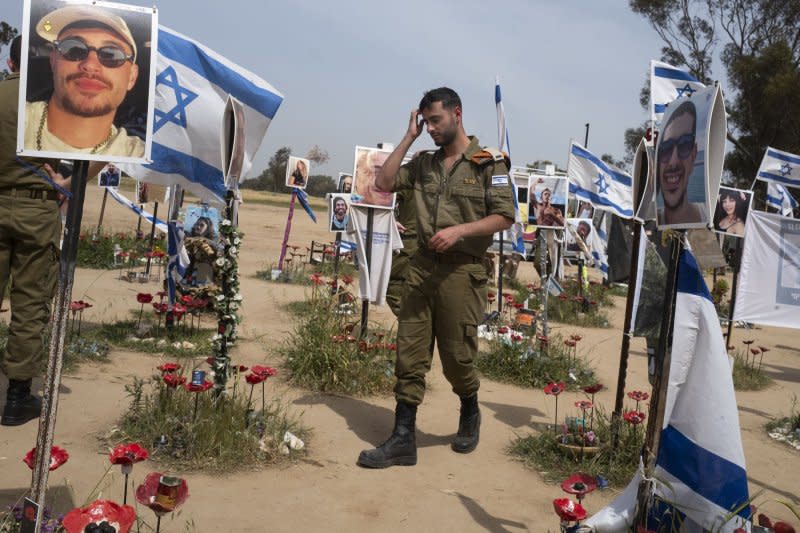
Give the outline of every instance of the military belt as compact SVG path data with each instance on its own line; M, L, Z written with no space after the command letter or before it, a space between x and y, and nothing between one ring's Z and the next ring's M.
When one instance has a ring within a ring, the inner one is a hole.
M425 249L420 249L418 252L420 256L435 263L456 265L469 264L477 264L482 263L482 259L465 253L459 252L436 253Z
M0 189L0 195L18 198L24 198L40 200L49 200L54 201L58 200L58 193L54 190L18 188L11 188L7 189Z

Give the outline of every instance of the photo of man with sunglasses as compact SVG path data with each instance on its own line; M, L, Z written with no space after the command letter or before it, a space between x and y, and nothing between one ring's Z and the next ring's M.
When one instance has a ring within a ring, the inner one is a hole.
M703 172L699 173L699 177L693 177L698 151L696 139L697 125L697 110L694 102L688 100L679 104L670 115L661 133L657 150L657 182L659 198L657 217L659 226L682 226L695 227L707 222L704 197L692 198L700 193L698 185L702 186L702 197L705 193L705 180ZM694 190L690 191L690 179L702 181L695 184Z
M55 153L79 153L103 156L113 160L114 156L141 158L145 157L145 142L141 137L115 122L118 118L118 110L134 87L140 74L140 67L137 63L139 49L126 21L110 10L91 5L68 5L48 12L36 21L35 33L49 44L49 65L52 72L52 91L47 99L31 101L29 89L25 112L24 149Z

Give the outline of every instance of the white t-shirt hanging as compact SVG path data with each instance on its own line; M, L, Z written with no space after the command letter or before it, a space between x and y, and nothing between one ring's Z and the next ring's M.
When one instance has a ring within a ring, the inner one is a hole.
M392 266L392 251L403 248L401 237L396 225L393 210L383 209L374 209L371 257L371 266L367 269L366 246L368 208L352 205L350 211L350 217L347 232L357 244L357 255L359 266L359 296L363 299L368 298L371 303L381 306L385 304L385 299Z

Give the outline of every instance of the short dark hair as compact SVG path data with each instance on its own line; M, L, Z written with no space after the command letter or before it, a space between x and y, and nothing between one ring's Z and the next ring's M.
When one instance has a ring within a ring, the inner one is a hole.
M689 114L693 118L692 129L692 135L696 136L697 114L695 103L690 100L686 100L679 105L671 115L664 127L662 133L666 132L667 129L674 119L685 114Z
M20 34L12 40L10 48L10 58L14 65L18 71L21 67L21 42L22 38Z
M461 99L455 91L446 87L442 87L430 90L425 93L419 103L419 111L421 112L431 107L436 102L441 102L443 107L450 110L454 109L456 107L462 107Z

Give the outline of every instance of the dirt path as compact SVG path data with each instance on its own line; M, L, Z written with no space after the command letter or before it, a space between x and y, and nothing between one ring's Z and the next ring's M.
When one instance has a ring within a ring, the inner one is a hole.
M284 399L312 431L306 458L292 465L220 476L187 474L191 495L181 514L162 525L162 532L183 531L185 521L192 520L199 532L324 531L546 531L558 528L550 501L563 495L557 486L545 484L538 475L512 460L504 451L515 435L529 434L532 423L552 421L552 405L542 392L483 380L480 397L483 419L480 446L472 455L458 455L448 447L457 427L458 405L435 359L430 378L431 385L418 416L419 465L376 471L365 470L354 465L359 450L379 444L391 430L394 403L391 397L355 398L315 394L286 386L279 376L270 393ZM70 450L70 461L50 476L53 498L60 506L70 505L65 483L73 488L79 504L107 468L106 451L98 444L97 435L108 432L127 405L124 387L135 376L150 376L159 357L116 350L109 365L85 365L63 381L55 443ZM800 344L797 332L767 327L747 334L736 329L733 343L750 336L773 348L763 363L776 385L761 393L739 393L737 397L752 494L764 488L760 502L781 498L800 506L800 482L797 477L800 454L768 438L761 428L771 418L788 414L792 394L800 396ZM276 262L287 209L247 202L241 209L241 226L246 235L241 260L243 307L242 343L234 350L234 361L248 365L261 362L281 366L273 350L293 326L280 305L303 297L304 288L259 281L252 274ZM94 302L83 318L88 322L115 321L136 308L135 292L158 289L156 282L143 285L117 281L116 272L78 270L73 297ZM596 399L609 410L613 408L623 307L621 298L611 312L613 329L579 329L555 323L554 329L569 333L582 331L581 354L588 358L607 388ZM35 444L36 423L0 430L0 505L11 503L30 484L30 472L20 459ZM321 225L314 226L302 211L296 211L291 242L305 246L311 241L331 238ZM648 390L644 342L634 339L627 387ZM132 215L117 204L108 203L105 227L120 231L136 227ZM96 223L102 194L90 185L85 213L86 227ZM615 494L608 490L591 494L585 503L590 512L597 510ZM789 519L789 514L774 502L761 505L768 514ZM121 483L115 481L103 496L121 501ZM392 318L387 308L375 309L372 317L389 325ZM139 479L156 465L145 463L133 471ZM530 264L522 264L521 278L535 278ZM6 380L0 377L0 391L5 392ZM574 401L580 396L567 394L566 400Z

